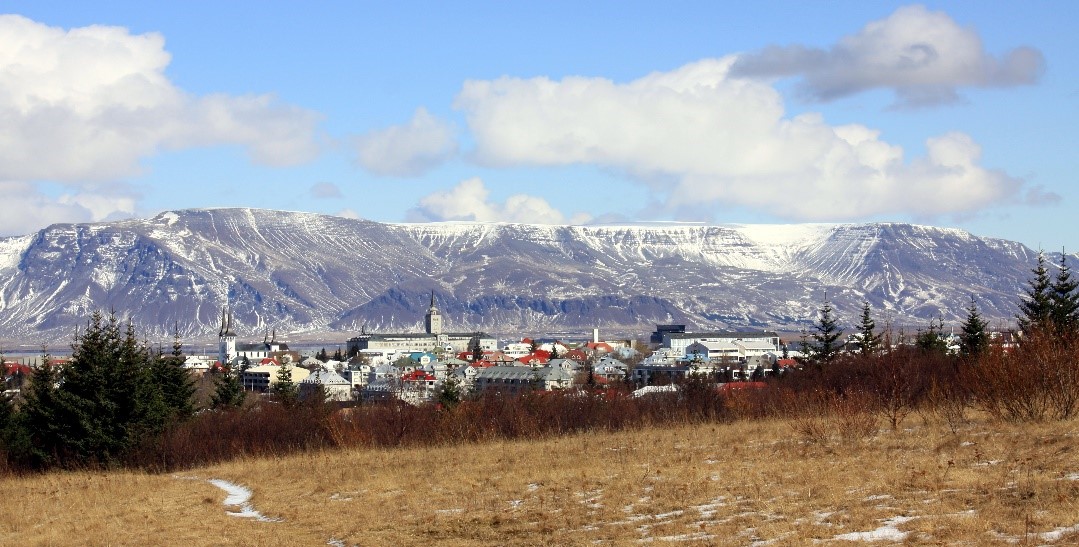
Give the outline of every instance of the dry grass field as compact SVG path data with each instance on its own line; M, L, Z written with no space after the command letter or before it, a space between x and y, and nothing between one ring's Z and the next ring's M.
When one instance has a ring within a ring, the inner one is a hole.
M714 545L798 545L861 542L955 545L1079 545L1079 423L1075 421L1014 425L976 418L956 428L932 415L911 415L896 432L885 428L854 433L839 419L745 421L566 436L536 441L499 441L443 447L347 450L244 460L174 474L106 473L58 473L0 480L0 496L6 508L0 522L0 543L7 545L565 545L663 543ZM252 506L274 522L228 516L224 492L207 480L222 479L250 488Z

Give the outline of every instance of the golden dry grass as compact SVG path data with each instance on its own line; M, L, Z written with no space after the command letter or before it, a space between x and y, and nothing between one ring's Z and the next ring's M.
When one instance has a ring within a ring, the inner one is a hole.
M782 420L684 426L599 434L583 434L539 441L499 442L436 448L334 451L268 459L243 460L173 475L62 473L0 480L0 493L8 508L0 522L0 542L14 545L325 545L332 540L342 545L540 545L633 544L651 542L721 545L769 545L846 544L843 534L893 530L885 542L956 545L1078 544L1079 536L1079 422L1013 425L976 421L953 431L931 416L907 420L908 429L880 432L868 439L805 437L796 422ZM254 508L281 522L262 522L228 516L222 504L226 494L204 479L222 478L252 488Z

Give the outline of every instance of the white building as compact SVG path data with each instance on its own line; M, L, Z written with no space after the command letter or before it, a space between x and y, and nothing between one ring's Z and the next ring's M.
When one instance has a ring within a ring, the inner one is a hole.
M332 370L320 369L310 374L298 383L300 398L308 397L312 394L317 392L318 387L321 386L327 401L347 401L352 399L352 384Z

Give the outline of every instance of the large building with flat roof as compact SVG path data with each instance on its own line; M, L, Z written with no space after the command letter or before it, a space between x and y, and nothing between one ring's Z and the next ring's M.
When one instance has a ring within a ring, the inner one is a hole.
M484 332L443 332L443 320L440 312L435 303L435 296L432 290L430 306L425 316L425 333L367 333L363 331L359 335L348 340L347 345L349 357L353 356L364 350L394 350L405 353L446 351L457 352L470 351L475 344L479 345L481 350L497 350L497 340Z

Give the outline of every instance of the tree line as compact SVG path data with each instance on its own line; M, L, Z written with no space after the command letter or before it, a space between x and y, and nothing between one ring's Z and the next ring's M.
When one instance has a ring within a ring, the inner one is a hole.
M1039 253L1030 278L1018 304L1019 312L1016 317L1020 340L1046 336L1073 343L1079 335L1079 282L1075 279L1063 253L1055 276L1050 274L1045 253ZM843 334L835 310L825 295L812 333L802 332L801 349L808 362L819 367L838 358L849 345L841 339ZM958 356L970 359L980 356L990 347L991 339L988 323L979 310L976 297L971 294L965 317L960 326ZM890 332L879 332L869 302L864 300L853 344L855 353L865 358L878 353L891 345ZM913 345L919 349L944 352L948 349L942 337L944 329L943 319L931 320L927 328L916 333Z

